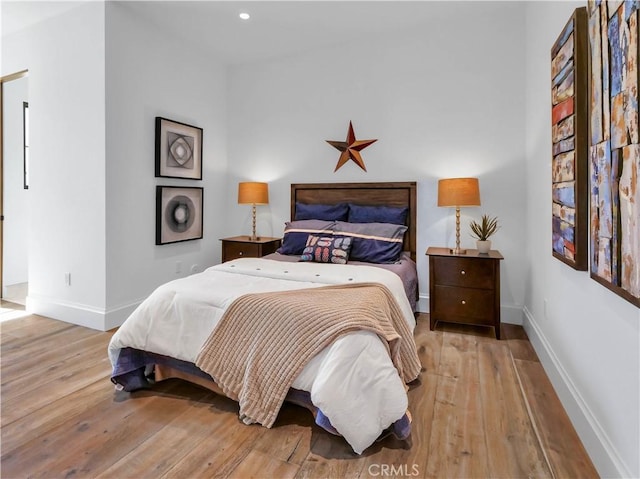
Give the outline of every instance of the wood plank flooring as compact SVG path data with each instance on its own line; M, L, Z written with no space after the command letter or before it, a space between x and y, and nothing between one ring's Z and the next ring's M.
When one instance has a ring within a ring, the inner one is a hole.
M429 331L428 315L420 315L415 335L424 371L408 393L414 428L409 441L384 438L358 457L342 439L317 428L309 411L286 403L273 429L243 425L238 419L237 403L181 380L166 380L152 390L133 393L116 392L109 380L110 366L105 351L111 335L33 315L0 323L1 420L0 437L1 456L0 473L4 479L39 477L56 478L354 478L383 477L470 478L589 478L598 476L521 327L503 324L502 341L496 341L489 329L444 324L436 331Z

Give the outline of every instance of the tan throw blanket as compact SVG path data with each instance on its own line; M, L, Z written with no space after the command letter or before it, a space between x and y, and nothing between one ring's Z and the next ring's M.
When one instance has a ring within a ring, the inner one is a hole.
M272 426L289 389L308 361L343 334L357 330L373 331L387 344L391 359L401 378L407 383L417 378L421 368L412 334L392 294L385 286L375 283L358 283L347 285L336 285L300 290L250 294L239 297L231 304L205 343L196 360L196 365L214 378L226 395L240 402L240 418L246 423L257 422L267 427Z

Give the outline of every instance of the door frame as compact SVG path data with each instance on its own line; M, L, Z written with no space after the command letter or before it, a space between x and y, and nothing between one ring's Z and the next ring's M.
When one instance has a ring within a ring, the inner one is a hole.
M3 117L4 105L3 100L4 96L3 92L5 83L19 79L28 76L28 70L24 70L0 77L0 298L3 297L3 257L4 211L4 130Z

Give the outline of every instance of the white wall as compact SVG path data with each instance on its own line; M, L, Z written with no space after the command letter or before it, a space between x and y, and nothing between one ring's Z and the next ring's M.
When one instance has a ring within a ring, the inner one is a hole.
M639 451L640 399L640 310L590 279L588 272L577 272L551 256L551 210L550 67L550 48L576 7L585 6L585 2L530 2L526 11L526 79L525 88L527 96L526 150L527 236L530 242L526 252L528 265L525 326L550 377L600 474L605 477L640 477Z
M28 208L28 190L24 189L23 124L23 102L28 101L28 78L24 77L3 84L3 180L4 203L3 208L4 217L3 230L3 297L8 286L27 282L28 276L27 266Z
M502 226L493 242L506 258L502 266L502 289L503 319L520 323L525 288L524 221L524 66L523 51L524 4L500 2L425 2L421 7L431 9L433 21L416 29L275 61L231 68L229 83L229 179L227 236L251 232L251 209L235 203L234 189L239 180L257 180L270 182L270 206L258 208L258 234L281 236L284 222L289 219L290 182L418 181L418 260L422 311L428 307L428 262L424 254L428 246L455 245L455 223L453 210L436 207L437 180L444 177L479 176L482 207L462 210L462 246L474 247L467 223L485 212L499 216ZM345 140L350 119L358 139L379 139L362 151L367 173L350 161L334 174L339 153L324 140Z
M26 308L32 312L102 330L105 307L105 117L104 22L104 4L100 2L80 3L59 15L2 38L2 75L25 69L29 69L29 98L31 122L31 172L28 207L29 211L28 249L29 253L29 294ZM71 273L71 285L65 285L65 275Z
M193 265L199 271L220 261L220 241L225 217L226 185L226 69L222 63L194 46L167 35L141 17L123 2L107 2L106 7L106 105L107 249L107 328L121 324L136 305L157 286L169 280L190 274ZM155 116L160 116L203 128L203 181L154 178ZM203 239L155 247L155 185L204 186L204 226ZM181 273L176 272L176 262L181 262Z

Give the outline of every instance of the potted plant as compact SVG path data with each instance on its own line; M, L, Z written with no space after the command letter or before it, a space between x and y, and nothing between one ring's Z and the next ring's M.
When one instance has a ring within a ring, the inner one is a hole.
M488 253L491 248L491 242L489 239L499 228L497 217L491 217L488 215L482 215L481 222L471 221L470 226L472 232L471 236L475 237L478 251L484 254Z

